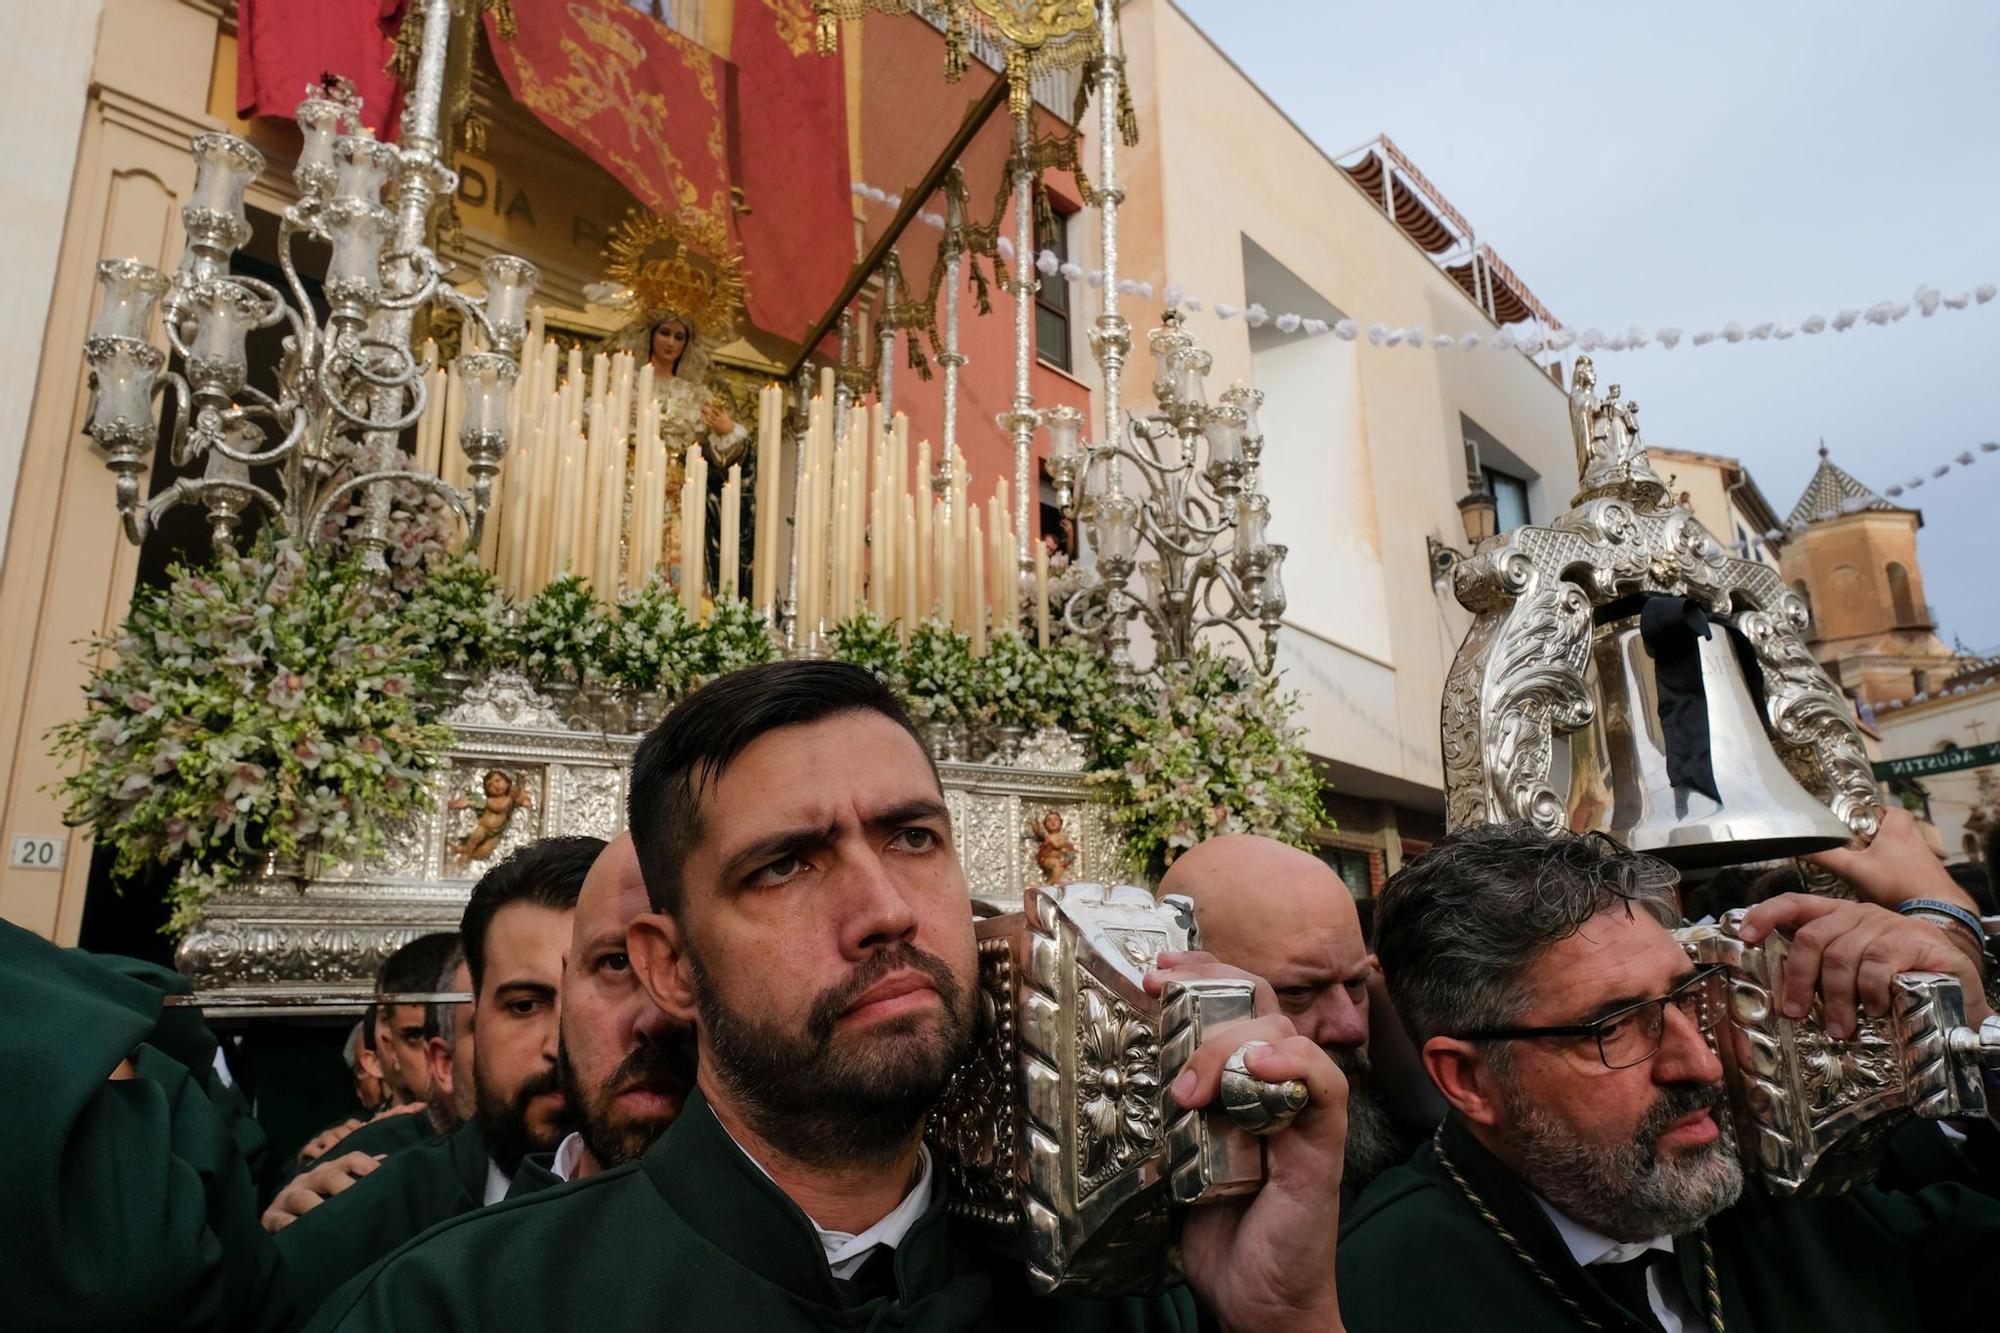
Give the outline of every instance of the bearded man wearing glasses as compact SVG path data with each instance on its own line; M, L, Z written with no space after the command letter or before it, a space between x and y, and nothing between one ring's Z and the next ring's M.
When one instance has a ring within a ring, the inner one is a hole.
M1698 969L1669 932L1679 922L1675 873L1604 838L1554 837L1517 825L1468 829L1445 838L1390 880L1377 906L1376 945L1390 994L1450 1112L1431 1144L1369 1187L1343 1225L1338 1255L1343 1318L1349 1328L1576 1328L1677 1333L1824 1328L1914 1331L1986 1324L2000 1266L2000 1201L1955 1182L1897 1194L1867 1186L1838 1197L1778 1199L1748 1181L1723 1126L1723 1069L1709 1042ZM1974 957L1939 927L1868 904L1790 894L1755 907L1743 932L1753 942L1781 929L1794 937L1779 1005L1801 1016L1817 991L1833 1034L1852 1028L1858 1008L1883 1013L1894 973L1938 970L1961 979L1971 1023L1988 1015Z

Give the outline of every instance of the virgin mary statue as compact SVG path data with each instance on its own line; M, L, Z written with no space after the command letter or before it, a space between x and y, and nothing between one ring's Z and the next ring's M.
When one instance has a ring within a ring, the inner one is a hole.
M677 506L687 450L701 447L709 462L708 568L713 568L720 536L720 490L731 466L741 467L745 496L750 494L756 463L748 429L736 420L710 366L714 350L734 336L740 316L744 286L740 263L720 229L698 214L674 221L634 212L615 227L606 246L608 283L587 291L594 301L634 312L625 325L608 340L608 351L629 351L652 366L660 435L669 458L666 551L678 551L680 519ZM641 418L637 401L625 429L635 433ZM741 546L746 566L752 555L747 539ZM743 530L747 537L755 525L746 518Z

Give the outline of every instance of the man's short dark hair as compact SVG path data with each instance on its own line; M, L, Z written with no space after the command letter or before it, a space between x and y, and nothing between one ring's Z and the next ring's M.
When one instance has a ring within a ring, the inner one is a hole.
M758 665L718 678L685 699L643 740L635 757L628 799L628 822L653 909L671 914L679 910L685 857L701 836L700 801L703 792L752 741L777 728L812 724L847 712L876 712L904 729L930 761L917 730L892 692L872 672L846 663L794 659Z
M441 931L421 935L402 945L386 959L377 975L378 993L426 993L432 991L443 962L459 943L456 932Z
M1629 851L1603 835L1548 834L1526 823L1469 827L1446 836L1391 877L1380 895L1374 921L1375 947L1395 1008L1419 1049L1431 1037L1515 1023L1529 1002L1521 977L1549 948L1580 931L1597 913L1618 908L1645 913L1669 928L1678 923L1677 875L1658 859Z
M475 996L480 992L483 982L487 934L495 916L506 906L524 902L555 911L573 911L587 872L607 844L601 839L577 834L542 839L524 846L484 874L472 892L461 921L460 934Z
M454 1041L455 1031L453 1016L456 1006L450 1003L434 1002L426 1006L425 1037L441 1037L448 1042ZM454 946L441 966L434 989L438 993L451 993L454 989L453 983L458 967L466 961L462 943L455 937Z

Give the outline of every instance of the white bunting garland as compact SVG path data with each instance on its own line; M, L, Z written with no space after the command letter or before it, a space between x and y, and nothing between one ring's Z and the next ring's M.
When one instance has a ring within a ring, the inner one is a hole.
M1332 336L1348 342L1365 338L1372 346L1444 350L1489 347L1534 355L1575 349L1582 352L1635 350L1652 347L1672 351L1684 342L1693 348L1771 341L1897 324L1913 313L1927 320L1942 311L1961 311L1993 302L2000 288L1989 282L1949 295L1930 285L1920 285L1908 300L1883 300L1865 307L1840 308L1830 317L1815 313L1795 321L1765 320L1747 324L1734 320L1690 333L1675 325L1661 325L1650 329L1633 323L1621 333L1606 333L1600 328L1515 331L1505 325L1495 332L1430 333L1424 326L1391 327L1377 322L1363 327L1348 318L1332 323L1287 312L1272 314L1263 305L1216 301L1206 306L1221 320L1241 317L1252 327L1270 326L1287 335ZM1178 284L1123 278L1117 284L1119 292L1151 301L1159 290L1166 304L1199 313L1205 304ZM1041 276L1102 287L1103 270L1086 270L1044 248L1034 262ZM859 182L852 191L866 200L900 209L902 197ZM1014 243L1003 235L996 242L1002 260L1013 262ZM917 216L927 225L941 230L946 222L940 214L925 212Z

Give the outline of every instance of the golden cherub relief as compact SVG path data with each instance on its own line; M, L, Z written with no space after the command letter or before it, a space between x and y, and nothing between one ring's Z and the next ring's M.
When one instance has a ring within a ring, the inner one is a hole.
M1063 815L1052 808L1038 818L1032 816L1028 821L1024 839L1036 843L1034 860L1041 873L1044 884L1054 886L1067 883L1070 872L1075 868L1079 855L1077 847L1065 831Z
M532 790L517 776L497 769L487 771L482 780L482 794L479 800L466 796L453 797L446 807L453 812L479 808L471 829L452 848L453 857L462 864L487 859L498 848L516 811L533 808Z

